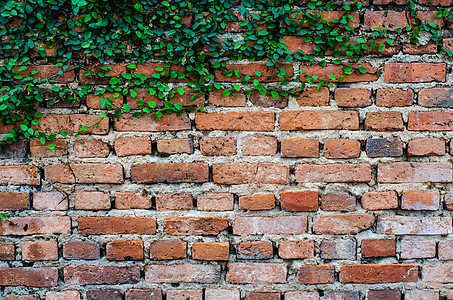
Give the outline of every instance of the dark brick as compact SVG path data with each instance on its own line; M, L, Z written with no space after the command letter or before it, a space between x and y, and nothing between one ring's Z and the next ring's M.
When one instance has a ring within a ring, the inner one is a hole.
M403 145L402 141L398 138L377 138L375 139L368 139L366 143L366 151L368 157L395 157L402 156L403 152Z

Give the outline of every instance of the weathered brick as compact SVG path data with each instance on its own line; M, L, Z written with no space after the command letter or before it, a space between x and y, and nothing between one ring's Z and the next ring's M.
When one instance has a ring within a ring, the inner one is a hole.
M404 191L402 196L401 205L401 209L412 210L438 210L440 201L440 195L438 191Z
M401 300L401 294L399 290L370 290L368 291L367 292L367 300L379 300L383 299L390 300Z
M398 197L396 191L387 191L385 192L370 192L362 194L361 203L362 207L366 210L374 210L393 209L398 208Z
M5 211L14 211L28 209L29 205L29 197L28 193L6 192L0 192L0 210Z
M80 158L104 157L108 157L110 149L107 143L100 140L92 139L82 139L74 142L73 148L76 156Z
M205 292L205 300L221 300L225 299L236 300L240 300L240 291L236 289L206 289Z
M58 245L56 241L23 241L21 245L22 253L22 260L27 261L53 261L58 260Z
M402 49L403 53L408 54L414 55L431 54L436 54L438 51L438 47L436 43L431 41L426 44L422 45L420 44L404 43Z
M162 293L161 289L129 289L125 294L125 300L162 300ZM122 300L124 298L120 297L122 298L118 300ZM105 299L108 300L110 299Z
M189 210L193 209L193 198L191 193L173 193L167 194L157 195L155 199L156 203L156 211L181 210Z
M195 290L182 289L178 290L168 290L167 293L167 300L202 300L203 298L203 290L199 289L200 290Z
M105 99L111 102L111 104L113 108L118 107L122 107L123 105L123 97L120 93L106 92L102 94L91 93L86 95L86 105L88 108L97 109L106 109L107 107L107 101L102 107L101 103L102 99Z
M86 292L86 296L87 300L123 300L123 296L120 291L114 290L89 290Z
M438 111L430 111L426 112L409 112L408 119L408 130L419 131L449 131L453 130L453 112L449 112L445 111L444 112Z
M301 65L301 69L303 72L300 77L302 82L308 82L307 78L305 78L305 74L308 74L310 76L317 76L318 80L315 80L315 82L321 79L325 79L329 81L336 82L340 82L343 76L344 76L343 82L349 83L350 82L362 82L375 81L378 79L377 72L377 68L372 67L369 63L359 63L357 64L347 64L351 66L351 74L345 74L342 65L330 64L323 66L311 64L312 65ZM361 67L366 67L365 73L360 72L359 69ZM330 79L329 75L335 75L335 80Z
M60 192L39 192L34 194L33 195L33 208L37 210L49 211L62 211L68 209L68 196Z
M380 239L366 239L362 240L362 258L379 257L388 257L395 256L396 252L396 244L395 239L386 239L382 238Z
M376 106L387 107L400 107L409 106L413 105L414 99L414 93L412 90L390 89L378 89L376 95Z
M123 234L156 234L156 219L151 217L81 217L77 219L80 234L85 235Z
M330 265L317 265L315 266L301 266L298 273L298 281L304 284L320 284L333 283L335 279L334 278L334 267Z
M403 183L426 182L452 182L452 176L453 176L451 163L427 163L405 162L396 162L398 163L384 164L378 164L377 181L381 183Z
M161 260L165 260L185 258L187 250L186 249L186 243L179 241L166 241L160 240L158 241L154 241L150 243L149 250L151 259Z
M30 152L31 156L36 157L42 158L49 157L60 157L65 155L68 153L67 148L68 143L66 140L60 139L54 139L56 140L48 141L43 145L40 141L36 140L31 140L30 143ZM52 144L56 145L54 149L49 149L49 146Z
M272 136L247 136L242 139L242 154L246 156L254 156L275 155L277 152L277 138Z
M315 53L314 48L315 47L314 43L310 42L304 42L304 38L303 37L291 36L284 36L283 39L282 43L287 46L287 47L291 54L299 54L303 56L305 54L313 54Z
M255 259L259 260L270 259L273 257L273 247L272 242L258 241L251 241L249 242L243 242L239 244L236 248L236 255L238 259Z
M365 126L366 130L377 131L399 131L404 129L404 125L401 113L393 111L386 112L377 112L367 113L365 121Z
M319 143L316 139L294 138L288 138L290 139L285 139L281 141L281 147L282 157L315 157L315 158L319 157Z
M275 116L275 112L266 112L254 111L252 112L237 112L215 113L197 113L195 119L196 128L199 130L213 130L236 131L274 131Z
M175 217L164 218L163 228L166 233L172 235L217 235L228 227L228 219L224 218L212 217Z
M371 96L371 90L364 88L350 88L352 89L344 88L340 88L335 91L335 98L336 102L339 107L364 107L372 105Z
M225 97L223 96L224 92L223 90L217 90L215 89L209 93L209 104L216 106L231 107L238 107L245 106L246 104L246 96L243 92L239 91L232 91L230 95Z
M297 103L301 106L328 106L329 104L329 90L327 87L323 87L318 91L317 92L317 88L313 88L307 87L309 88L304 89L302 94L298 97L296 97L296 99Z
M44 168L45 179L53 183L64 183L69 184L78 183L82 184L97 183L111 183L116 184L123 183L123 168L121 165L111 164L61 164L57 165L51 165Z
M174 88L170 93L174 93L174 97L167 99L171 102L174 103L178 103L182 105L183 106L200 106L205 104L205 95L195 91L192 89L183 88L184 94L179 94L178 89Z
M374 138L370 139L367 139L366 144L366 152L368 157L398 157L403 155L403 145L402 141L398 138Z
M135 183L175 183L188 182L199 183L208 181L209 171L209 166L205 163L153 163L149 164L132 165L131 169L131 180Z
M314 233L319 234L356 234L362 231L369 229L374 223L375 219L373 215L367 214L332 214L328 215L319 215L314 217L313 222L313 229Z
M438 246L438 252L439 260L453 260L453 241L439 241Z
M400 254L401 252L400 258L403 259L429 258L432 258L436 256L436 241L423 240L413 241L404 239L400 241Z
M438 300L439 298L439 290L406 290L404 295L404 299L407 300L416 300L420 299L429 300Z
M250 100L253 104L254 105L260 107L268 107L285 108L287 105L287 98L286 100L282 97L275 98L270 94L268 93L264 95L260 92L257 90L252 90L251 94L250 95Z
M287 265L284 263L266 263L268 264L260 263L229 263L228 266L227 278L226 279L227 283L238 284L245 284L249 283L256 284L263 284L286 283L287 271Z
M292 211L318 211L318 191L284 191L280 193L281 201L281 206L283 210Z
M237 151L237 142L235 138L229 137L221 137L217 138L213 137L204 137L200 139L199 144L201 153L206 156L229 156L236 155Z
M379 233L398 235L446 235L452 233L452 217L419 217L397 216L386 216L382 215L378 217L376 230Z
M126 65L122 64L111 64L107 65L97 65L89 66L88 68L80 70L80 78L79 80L81 84L104 84L108 83L111 77L116 77L126 73L127 71ZM98 74L99 72L103 74L109 74L112 76L101 76ZM95 74L91 74L92 71Z
M74 208L78 210L105 210L111 208L110 196L108 193L100 192L76 192L74 195Z
M191 139L171 139L169 140L157 140L157 151L161 154L169 154L167 155L185 153L189 154L193 153L193 143Z
M289 180L289 166L285 164L261 163L257 164L241 163L215 163L212 168L214 183L223 184L242 184L249 183L272 184L288 184Z
M355 211L356 207L356 197L348 193L341 193L337 194L331 193L321 194L321 209L327 211Z
M342 139L328 139L324 141L324 156L327 158L356 158L360 157L361 147L360 142L356 140Z
M422 266L422 281L426 282L435 283L453 283L453 266L452 264L434 265L427 264Z
M36 295L28 295L24 296L14 295L7 295L5 298L5 300L39 300L38 296Z
M3 243L0 243L0 260L14 260L15 258L15 247L14 243L5 242L1 242Z
M67 131L68 134L72 134L81 131L82 126L90 126L99 123L99 125L95 126L89 127L87 131L83 131L84 134L88 134L103 135L108 134L109 128L109 118L102 118L98 115L78 114L65 115L61 114L45 114L39 119L40 125L40 131L47 133L52 133L64 131Z
M356 248L357 244L355 240L351 239L335 239L333 240L322 240L320 247L320 254L321 258L326 259L345 259L354 260L356 257Z
M239 208L242 209L254 211L257 210L269 210L274 208L275 206L275 198L273 194L255 194L253 195L249 195L240 197L239 200Z
M358 292L346 291L326 291L324 294L324 300L360 300L360 297Z
M231 71L238 70L241 74L250 76L251 80L259 78L263 82L283 81L284 77L278 77L279 74L276 71L277 67L269 67L264 63L251 63L247 64L229 64L223 69L217 69L214 71L215 81L236 82L240 82L245 78L243 77L239 78L234 75L229 77L223 74L225 70ZM286 76L292 77L294 73L292 64L280 64L279 69L284 68L286 71ZM258 77L255 72L260 72L262 77Z
M134 117L130 114L122 114L119 118L115 119L114 126L114 130L124 132L149 132L172 131L191 130L191 123L186 113L179 117L175 114L165 114L160 118L155 118L154 114L146 114L138 118Z
M446 191L444 200L445 204L445 208L448 210L453 210L453 192L447 192Z
M359 117L357 112L353 111L339 111L327 110L317 111L313 110L305 111L302 110L298 111L284 111L280 113L279 125L281 130L331 130L335 129L342 130L357 130L359 127Z
M296 166L295 177L296 175L296 182L300 183L309 182L367 182L371 181L371 167L367 164L328 164L322 165L300 164Z
M197 197L197 209L201 211L232 211L234 208L234 195L230 193L209 193L207 194L202 194Z
M66 259L75 259L94 260L100 258L100 248L98 244L90 242L68 242L63 244L63 257Z
M7 165L3 166L0 166L0 185L40 185L40 175L37 167L33 166L21 165Z
M411 82L415 83L424 82L431 82L436 81L441 82L445 82L446 78L446 63L419 63L415 62L413 63L386 63L385 67L384 76L384 81L389 82Z
M65 283L73 285L91 285L110 284L114 285L119 284L125 284L138 283L140 279L140 268L138 267L102 266L68 266L64 268L64 279Z
M147 209L151 208L152 204L151 198L148 197L138 193L128 192L118 192L116 193L115 194L115 207L118 209Z
M66 216L53 216L51 217L14 217L8 218L9 222L0 222L0 235L6 236L11 235L20 236L40 234L55 234L60 233L69 234L71 231L71 221L70 217Z
M197 283L217 283L220 279L220 266L216 265L211 265L191 264L185 263L187 264L158 265L148 265L145 269L145 281L148 283L181 283L185 282L190 283L190 282Z
M388 265L372 264L366 264L360 265L344 265L340 266L340 283L363 283L367 284L382 283L409 282L416 282L418 279L418 266L410 264L392 264Z
M56 286L58 281L58 272L57 268L45 267L37 268L33 268L25 267L23 268L0 268L0 286L17 286L40 287L47 287Z
M285 235L302 234L307 231L307 218L302 216L281 216L279 217L238 217L233 223L233 234L238 235L270 234Z
M409 141L407 151L407 156L440 156L445 155L446 150L445 144L445 140L442 138L416 138L418 139L413 139Z
M287 259L299 259L314 258L314 247L315 249L314 241L308 240L302 240L298 241L280 241L278 245L278 253L280 258Z
M228 261L229 257L229 242L212 242L210 243L194 243L192 247L192 258L196 260L217 261Z
M75 290L67 290L59 292L51 291L46 292L45 297L46 300L79 300L81 299L80 294L80 292Z
M115 139L114 146L115 152L117 156L121 157L125 156L138 155L148 155L152 153L151 145L151 141L149 137L130 137L126 138L119 138Z
M449 88L430 88L428 89L422 89L419 91L418 104L425 107L440 107L449 108L453 107L453 101L452 97L453 93L453 89Z
M21 158L27 157L28 141L20 140L10 144L3 144L4 147L3 152L0 152L0 159ZM39 141L35 140L31 140L30 143L37 142L41 144ZM59 140L54 140L54 142L58 141ZM48 146L50 143L46 145ZM3 122L2 125L3 127Z
M119 241L114 241L106 243L106 258L109 260L143 260L144 256L142 255L144 250L142 241L124 240L117 240Z
M284 298L286 300L319 300L319 295L317 291L295 291L293 292L286 292Z

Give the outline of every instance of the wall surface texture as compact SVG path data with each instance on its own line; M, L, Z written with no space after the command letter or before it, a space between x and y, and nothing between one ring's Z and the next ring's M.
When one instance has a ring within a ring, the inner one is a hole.
M58 140L53 151L33 140L16 144L0 155L0 211L8 212L8 221L0 223L0 299L89 299L246 300L385 299L453 299L453 238L452 233L453 187L453 114L452 61L438 53L441 46L424 40L423 45L400 44L363 59L369 73L348 76L345 82L317 92L311 87L302 96L280 101L254 92L249 96L236 92L225 98L220 91L202 97L196 104L205 103L206 112L164 116L160 120L147 115L137 120L126 114L118 119L112 116L89 134ZM101 112L98 96L89 96L79 104L58 103L55 108L43 108L42 126L74 131L82 125L93 123ZM404 27L408 19L397 6L378 6L389 1L375 1L375 6L360 11L361 29L376 25L386 28ZM69 72L60 80L77 84L90 81L80 72ZM263 62L243 62L248 70L269 71ZM334 66L316 67L310 69L311 75L337 72ZM294 52L301 44L295 37L285 40ZM421 13L422 18L439 22L430 11ZM445 35L444 46L453 49L453 39ZM188 91L176 101L188 103L191 95ZM116 101L134 106L134 99L125 97ZM294 73L302 66L287 64L288 71ZM229 78L218 75L217 79L227 87ZM381 77L372 74L378 69L382 71ZM173 87L184 87L184 83L175 83Z

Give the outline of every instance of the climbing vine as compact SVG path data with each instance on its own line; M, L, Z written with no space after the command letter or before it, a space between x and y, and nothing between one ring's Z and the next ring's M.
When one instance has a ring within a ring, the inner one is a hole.
M58 136L77 135L98 126L103 118L114 118L129 112L135 117L150 113L158 118L165 114L175 113L181 116L185 111L203 110L203 106L183 105L174 100L179 95L184 95L193 101L214 90L221 90L224 97L235 91L242 91L248 95L254 90L282 100L301 93L307 85L323 86L344 81L347 76L354 73L369 73L366 67L356 64L365 55L382 53L388 47L395 46L395 42L420 43L419 38L428 35L431 41L442 46L442 28L433 21L425 22L416 15L420 7L410 0L405 7L411 18L409 25L391 31L378 28L366 32L356 25L359 12L364 11L362 3L341 4L337 2L289 0L200 0L196 1L176 0L169 1L151 0L122 1L118 0L3 0L0 9L0 121L7 130L0 143L1 149L21 138L37 138L44 144ZM84 125L70 132L56 128L41 128L42 107L51 107L61 102L74 104L85 99L89 94L100 95L99 121ZM341 65L341 74L327 74L324 78L309 73L309 65L323 65ZM246 61L265 63L266 71L236 67ZM453 18L450 10L436 8L436 18L447 20ZM302 49L295 51L288 47L287 37L297 37ZM289 63L301 63L300 69L294 74L284 66ZM135 100L133 110L128 102L116 101L126 96ZM442 49L440 53L452 56L452 52ZM149 100L151 96L162 101Z

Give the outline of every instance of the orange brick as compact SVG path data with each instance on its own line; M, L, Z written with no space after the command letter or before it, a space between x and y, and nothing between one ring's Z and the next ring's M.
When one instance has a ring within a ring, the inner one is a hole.
M22 251L22 260L27 261L53 261L58 260L58 245L56 241L23 241L21 245Z
M207 194L202 194L197 197L197 209L201 211L232 211L234 208L234 195L230 193L209 193Z
M297 165L295 170L296 182L300 183L307 182L367 182L371 181L371 167L367 164L328 164L322 165L302 164Z
M362 242L362 258L379 257L390 257L396 255L396 246L395 239L363 239Z
M325 110L321 111L284 111L280 113L280 118L279 122L281 130L331 130L335 129L354 130L359 129L359 120L358 113L354 111L330 111Z
M169 217L164 219L163 226L164 230L167 234L174 235L217 235L228 227L228 219L224 218L212 217L178 217Z
M108 155L110 150L108 144L102 141L93 139L82 139L74 142L73 148L76 156L80 158L105 157L109 156Z
M356 207L356 199L353 195L346 193L341 193L337 194L331 193L325 193L321 195L321 209L327 211L334 211L338 210L343 211L355 211Z
M77 219L80 234L85 235L95 235L118 234L149 234L151 235L156 233L156 219L151 217L81 217Z
M280 241L278 247L279 258L280 257L284 259L301 259L314 258L314 247L315 249L314 241L306 240L301 241Z
M247 136L242 139L242 154L246 156L263 156L272 155L276 154L277 150L277 138L272 136Z
M399 131L404 129L404 125L401 113L392 111L387 112L379 112L367 113L365 123L366 130L379 131Z
M239 208L242 209L255 211L256 210L266 210L273 209L275 206L275 198L273 194L255 194L253 195L243 196L239 198Z
M189 154L193 153L193 144L192 140L188 139L172 139L168 140L158 140L157 143L157 151L162 154L170 154L168 155L175 154L187 153Z
M366 210L375 210L394 209L398 208L398 197L396 191L388 191L386 192L370 192L362 194L361 203L362 207Z
M293 138L289 138L291 139L286 139L282 140L281 145L282 157L319 157L319 142L315 139Z
M218 261L228 261L229 257L229 242L212 242L210 243L194 243L192 247L192 258L197 260Z
M440 82L445 82L446 78L446 63L386 63L385 67L384 76L384 81L389 82L431 82L435 81Z
M340 267L340 283L363 283L367 284L382 283L409 282L416 282L418 278L418 265L396 264L385 265L373 264L365 264L359 265L344 265Z
M322 90L317 91L317 88L305 88L300 96L295 98L297 102L300 106L328 106L329 104L329 90L326 86L320 89Z
M193 209L193 198L191 193L180 193L182 194L175 193L170 194L164 194L156 196L156 211L181 210L189 210Z
M143 255L143 250L144 250L142 241L124 240L117 241L113 241L106 244L106 258L109 260L143 260L144 256Z
M164 241L160 240L158 241L154 241L150 243L150 258L157 260L165 260L185 258L186 256L186 243L179 241Z
M364 107L372 105L371 96L371 92L369 89L361 88L348 89L346 88L340 88L335 91L335 99L339 107Z
M224 92L224 90L214 90L210 92L209 97L209 104L216 106L232 107L236 107L245 106L246 104L246 97L244 93L239 91L233 91L229 96L225 97L223 96Z
M318 211L318 191L287 191L285 192L281 192L280 197L281 195L281 205L282 209L289 211Z
M324 143L324 156L327 158L355 158L360 157L361 147L360 142L356 140L340 139L327 139Z
M121 165L111 164L72 164L68 165L64 164L52 165L45 167L44 173L47 180L53 183L87 183L123 183L123 168Z
M414 93L412 90L388 89L378 89L376 96L376 106L389 107L398 107L409 106L413 105L414 97Z
M319 215L314 217L313 222L313 230L315 234L355 234L368 229L374 224L375 219L373 215L369 214L331 214L327 215Z
M243 242L239 244L236 248L237 259L255 259L260 260L271 259L273 256L273 247L272 242L258 241L252 241L248 242Z
M106 193L102 192L76 192L74 195L74 208L78 210L103 210L110 209L111 207L110 195Z
M445 155L446 150L445 144L445 140L442 138L418 138L416 139L410 140L408 144L407 151L408 156L440 156Z
M434 211L439 209L440 201L440 195L438 191L404 191L402 197L401 204L401 208L407 210L425 210Z
M152 204L151 198L150 198L138 193L129 192L121 193L123 192L118 192L116 193L115 194L115 205L117 209L147 209L151 208Z
M236 131L274 131L275 116L275 112L265 112L255 111L253 112L237 112L215 113L197 113L195 119L196 128L199 130L213 130Z
M115 151L116 155L120 157L124 156L137 155L148 155L152 153L151 145L151 141L149 137L132 137L128 138L121 138L115 139L114 146Z
M29 205L29 197L28 193L5 192L0 192L0 210L7 211L15 211L19 210L28 209Z
M222 137L218 138L210 137L204 137L200 139L199 145L201 153L206 156L229 156L236 155L237 151L236 149L237 145L236 139L231 137Z
M316 266L301 266L298 273L298 281L304 284L317 284L334 283L334 267L330 265L318 265Z

